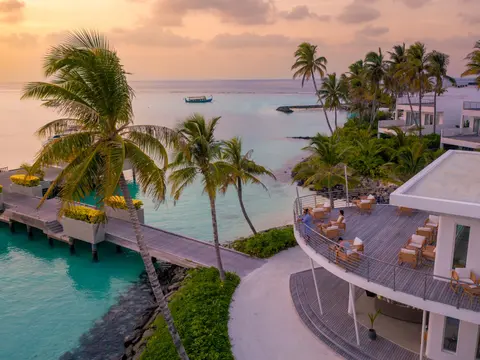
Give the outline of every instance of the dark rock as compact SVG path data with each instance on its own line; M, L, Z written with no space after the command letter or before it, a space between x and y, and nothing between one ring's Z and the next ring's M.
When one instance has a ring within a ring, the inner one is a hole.
M143 339L145 339L145 340L151 337L155 332L155 330L153 329L147 329L143 334Z

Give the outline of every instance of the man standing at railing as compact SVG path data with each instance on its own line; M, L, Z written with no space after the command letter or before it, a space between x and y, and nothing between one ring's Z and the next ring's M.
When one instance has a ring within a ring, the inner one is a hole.
M312 217L308 208L305 208L304 211L303 216L301 216L298 220L303 223L302 230L304 236L307 241L310 239L310 235L313 227L313 217Z

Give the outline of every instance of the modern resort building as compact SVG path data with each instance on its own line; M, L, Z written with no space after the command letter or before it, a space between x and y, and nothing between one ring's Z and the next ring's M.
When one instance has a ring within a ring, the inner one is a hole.
M298 243L311 260L312 269L291 276L290 289L295 307L305 325L318 337L348 359L389 359L476 360L480 359L480 212L480 153L468 151L450 150L391 194L388 204L380 204L377 198L364 192L362 197L357 191L337 198L334 211L318 194L297 198L294 205L294 215L309 207L315 220L312 228L299 221L295 223L295 236ZM372 316L380 310L374 326L379 336L372 341L368 316ZM344 213L344 220L339 215L340 207Z
M480 149L480 138L479 134L480 126L480 102L464 101L462 109L462 115L455 127L456 128L442 129L441 145L445 148L450 148L473 149L473 150Z

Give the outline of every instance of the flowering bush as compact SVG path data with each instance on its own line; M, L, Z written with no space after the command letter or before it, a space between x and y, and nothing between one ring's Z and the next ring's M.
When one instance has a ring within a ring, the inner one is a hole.
M64 216L72 219L94 224L104 223L106 219L104 211L94 209L89 207L81 206L72 206L64 210Z
M106 199L105 200L105 205L109 206L113 208L125 210L128 210L126 205L125 198L122 196L113 196ZM143 203L142 201L133 199L133 204L136 210L142 209Z
M28 187L34 187L39 185L40 183L40 178L33 176L29 175L17 174L18 175L14 175L10 176L10 180L15 184Z

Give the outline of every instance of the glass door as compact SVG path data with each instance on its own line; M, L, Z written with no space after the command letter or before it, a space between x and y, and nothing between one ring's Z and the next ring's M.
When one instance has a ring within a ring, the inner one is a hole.
M479 133L480 127L480 118L474 118L473 128L473 132L477 134Z

